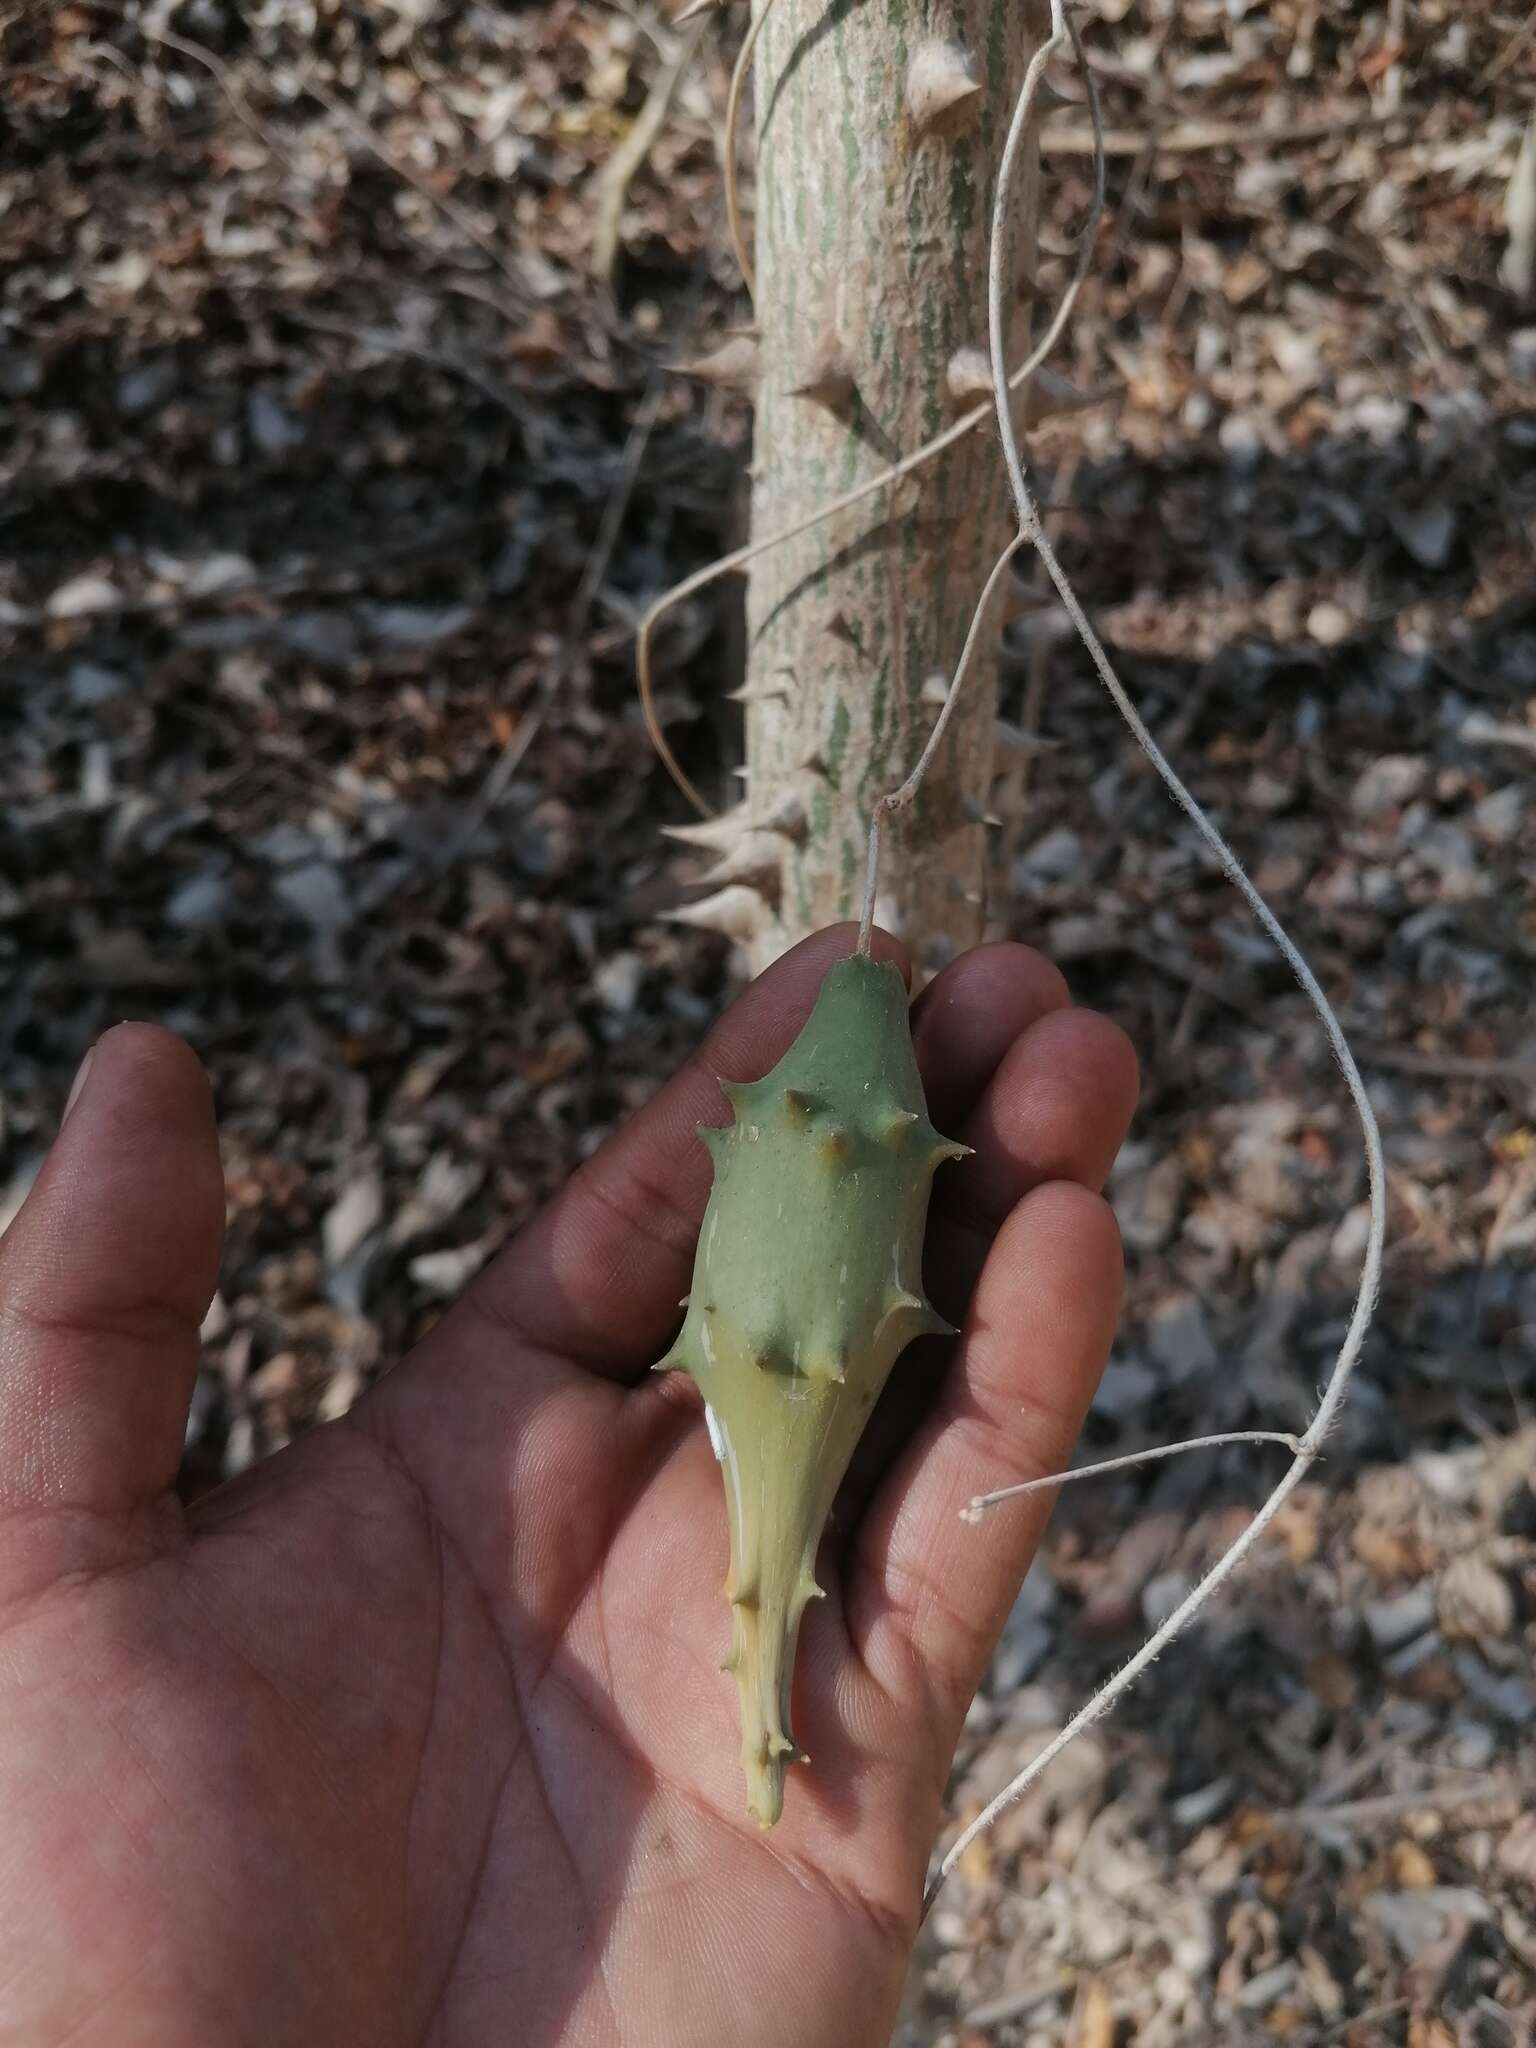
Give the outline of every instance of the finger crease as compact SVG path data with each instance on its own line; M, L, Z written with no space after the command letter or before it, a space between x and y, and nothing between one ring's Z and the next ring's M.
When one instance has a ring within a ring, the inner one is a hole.
M662 1186L621 1168L628 1194L621 1195L605 1187L601 1178L595 1174L582 1192L595 1198L599 1204L631 1231L681 1263L691 1262L698 1234L698 1219L682 1211ZM657 1217L665 1221L667 1228L657 1228Z

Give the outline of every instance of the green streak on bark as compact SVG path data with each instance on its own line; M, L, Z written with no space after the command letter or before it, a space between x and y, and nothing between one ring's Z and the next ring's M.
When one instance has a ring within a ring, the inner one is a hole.
M906 10L901 0L889 0L887 19L893 31L893 45L895 57L895 75L904 82L909 62L909 41L906 30ZM904 109L899 103L893 114L893 118L900 119L904 117ZM922 11L926 14L926 6Z
M860 453L858 438L850 431L846 431L842 438L842 460L835 486L835 495L841 496L851 490L861 479ZM830 530L825 526L821 529L824 534Z
M860 155L855 111L861 101L848 63L847 42L844 24L840 21L832 39L842 88L840 134L844 159L845 189L851 192L856 186L859 175ZM823 254L829 249L833 210L829 205L823 208L828 237L823 246Z
M936 436L942 423L942 408L939 386L945 359L942 353L942 339L938 331L935 298L931 295L924 300L920 313L920 359L922 370L924 411L923 422L925 440ZM946 470L949 466L947 462L940 466Z
M941 523L949 518L952 488L958 473L958 466L951 455L938 465L933 487L933 514ZM939 549L932 595L936 615L945 625L948 639L949 603L948 595L953 549ZM945 654L946 666L954 660L954 654Z
M809 928L812 918L812 899L804 855L800 853L795 860L794 879L797 917L802 930Z
M921 228L924 200L928 185L930 167L926 152L919 147L909 158L906 182L906 209L908 240L915 242Z
M876 783L885 780L884 765L887 753L886 729L892 663L888 654L880 660L875 671L871 694L871 742L868 760L859 784L859 795L868 800L874 792Z
M828 778L834 790L840 787L842 769L847 749L851 722L846 700L839 697L834 706L831 727L825 750Z
M841 915L846 918L853 915L855 900L854 891L858 881L859 859L858 851L850 840L844 839L841 850L840 903Z
M964 152L955 151L950 158L950 205L953 224L956 234L961 237L968 237L975 216L976 192L969 159Z
M1006 32L1013 0L994 0L989 19L986 59L989 88L989 104L986 110L990 128L991 105L1002 92L1006 79Z

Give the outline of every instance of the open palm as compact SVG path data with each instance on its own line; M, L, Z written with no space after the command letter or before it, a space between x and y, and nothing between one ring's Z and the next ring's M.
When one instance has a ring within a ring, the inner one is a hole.
M848 930L809 940L754 986L645 1112L591 1159L418 1350L354 1410L185 1512L172 1491L203 1313L216 1272L224 1203L208 1089L188 1049L152 1027L124 1026L103 1038L43 1175L0 1248L0 2037L36 2048L396 2048L876 2045L888 2036L917 1919L921 1881L958 1728L1041 1527L1033 1502L978 1534L955 1515L972 1492L1064 1463L1107 1350L1118 1296L1118 1241L1098 1192L1135 1098L1134 1060L1113 1026L1068 1006L1056 972L1022 947L990 947L959 960L921 998L914 1024L934 1120L979 1154L940 1173L929 1240L929 1292L965 1329L957 1345L901 1360L840 1504L800 1648L795 1726L814 1763L791 1774L782 1823L764 1834L745 1812L733 1687L718 1669L728 1638L724 1498L691 1382L647 1373L677 1324L710 1173L693 1125L726 1118L713 1076L755 1077L785 1049Z

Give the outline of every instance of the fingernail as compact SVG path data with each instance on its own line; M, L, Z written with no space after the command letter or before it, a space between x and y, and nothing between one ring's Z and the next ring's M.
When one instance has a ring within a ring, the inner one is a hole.
M77 1071L71 1086L61 1121L67 1121L69 1114L75 1106L85 1086L95 1055L94 1045L86 1054Z

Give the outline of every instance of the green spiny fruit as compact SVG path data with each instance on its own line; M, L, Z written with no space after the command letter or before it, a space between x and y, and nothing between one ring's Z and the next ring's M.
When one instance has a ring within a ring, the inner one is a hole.
M786 1766L804 1758L790 1731L789 1703L797 1636L805 1604L822 1591L813 1578L817 1543L857 1441L899 1353L919 1334L949 1329L921 1294L921 1251L931 1180L937 1164L968 1149L944 1140L929 1122L910 1035L905 988L896 968L859 955L833 965L798 1039L762 1081L720 1083L736 1117L727 1128L700 1127L716 1167L683 1328L659 1369L684 1368L703 1391L712 1443L725 1475L730 1525L732 1644L726 1666L738 1680L748 1804L765 1828L780 1817Z

